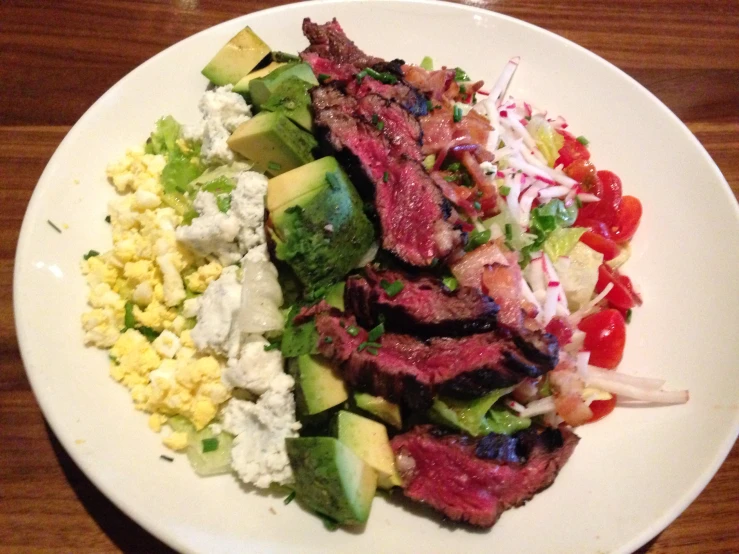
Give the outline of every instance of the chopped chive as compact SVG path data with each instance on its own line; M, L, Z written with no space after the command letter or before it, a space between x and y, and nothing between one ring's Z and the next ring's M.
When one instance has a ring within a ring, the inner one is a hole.
M368 332L368 340L371 342L375 342L384 334L385 330L384 324L382 322Z
M323 73L320 73L317 77L318 81L322 84L324 83L331 78L331 76L327 74Z
M392 298L398 294L402 291L404 287L404 283L401 281L395 281L391 283L385 280L381 280L380 285L385 291L387 293L388 297Z
M383 182L387 183L389 179L389 172L385 171L383 174Z
M216 199L216 203L218 208L220 212L224 213L228 212L231 206L231 196L227 194L221 194Z
M370 347L366 349L368 353L373 356L377 356L378 352L378 349L375 347Z
M450 164L447 167L448 170L454 172L460 170L461 167L461 163L459 162L454 162Z
M505 234L507 242L512 240L513 233L512 224L506 222L505 227Z
M398 79L396 76L388 72L378 72L371 68L368 67L356 74L357 82L361 83L365 76L369 76L385 84L393 84L397 83Z
M324 338L324 342L328 344L329 344L333 342L333 338L329 336L325 337Z
M458 67L456 67L455 70L455 78L454 76L455 81L469 81L470 77L466 73L465 71Z
M61 229L54 224L51 220L47 220L47 223L55 230L59 233L61 234L62 233Z
M360 344L357 350L358 352L362 352L365 349L376 349L381 347L381 344L373 341L365 341Z
M384 128L385 124L383 121L379 121L376 126L378 130L382 131Z
M161 332L155 330L150 327L146 326L139 326L134 328L141 333L149 342L153 342L161 333Z
M108 214L105 218L105 222L107 223L111 223L111 216L109 215Z
M372 117L372 124L376 126L379 120L379 118L377 114L373 114Z
M491 237L491 231L487 229L483 231L473 231L469 234L469 238L467 244L464 249L468 252L473 250L489 241Z
M88 258L99 256L99 252L91 249L87 253L83 255L83 259L86 260L90 259Z
M582 208L582 203L581 199L577 196L575 196L575 203L578 209Z
M589 145L589 141L583 136L579 136L575 139L584 146L588 146Z
M454 175L448 175L447 177L446 175L443 179L448 182L453 182L457 180L457 177Z
M294 491L292 491L283 501L285 505L287 505L291 503L294 499L296 496L296 492Z
M427 100L426 103L427 111L431 112L432 111L434 110L434 106L432 101L431 100Z
M268 169L272 171L277 171L281 169L281 164L278 163L273 161L270 161L268 164Z
M511 190L509 186L504 185L499 188L499 192L502 196L506 196L510 194Z
M174 460L175 459L169 456L164 455L160 455L160 459L164 460L168 462L173 462Z
M464 85L460 85L460 94L466 94L466 86Z
M510 241L506 240L505 242L504 240L504 244L508 250L512 251L516 250L515 249Z
M625 321L627 324L631 322L633 312L632 309L628 309L626 312Z
M353 325L351 325L346 328L347 333L353 337L356 337L359 333L359 328Z
M281 348L281 344L280 341L273 341L266 345L264 345L264 351L266 351L277 350Z
M202 439L202 452L205 453L211 452L217 450L219 443L218 438L214 437L210 438Z
M455 104L453 111L453 121L456 123L460 122L463 116L462 110L460 106L456 105Z
M433 69L433 60L430 56L425 56L422 60L420 64L420 67L428 71L432 71Z
M443 285L452 292L458 288L458 282L456 278L452 276L447 276L449 277L444 277L442 280Z
M125 329L129 329L134 327L136 323L133 311L134 304L130 301L125 303L124 310L124 323Z
M476 201L474 201L473 204L474 209L478 211L482 210L481 209L481 205L480 202Z

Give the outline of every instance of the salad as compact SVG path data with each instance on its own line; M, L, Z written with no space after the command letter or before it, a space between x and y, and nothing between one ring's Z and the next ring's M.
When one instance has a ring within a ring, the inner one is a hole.
M595 168L586 137L571 133L565 121L507 93L520 59L511 59L490 89L460 68L436 68L428 56L417 65L379 59L363 52L346 36L336 19L321 26L306 19L302 29L311 45L299 54L274 51L248 26L229 41L202 71L211 83L199 101L200 121L181 122L164 115L149 137L107 168L108 179L119 194L107 206L113 246L108 252L88 251L80 265L89 286L89 309L81 316L85 344L108 350L111 377L129 389L135 408L148 414L148 425L171 451L185 454L199 476L230 473L255 488L280 487L331 526L365 523L378 487L423 503L451 520L489 528L506 509L520 505L551 484L580 441L573 429L608 416L622 399L666 404L687 402L688 391L666 391L662 380L628 375L618 371L633 310L642 304L642 295L623 271L643 210L637 197L626 195L616 173Z

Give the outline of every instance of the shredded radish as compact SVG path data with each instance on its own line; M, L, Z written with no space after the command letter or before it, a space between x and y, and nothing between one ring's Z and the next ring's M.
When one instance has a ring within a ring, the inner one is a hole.
M545 327L549 323L556 313L557 307L558 294L558 290L556 286L549 286L546 292L546 296L544 304L544 308L543 323Z
M523 227L528 228L530 220L530 214L533 203L541 189L543 189L546 185L542 183L534 183L525 190L521 197L520 202L519 222Z
M520 60L520 57L514 57L507 63L498 79L490 92L489 98L493 99L497 102L501 100L504 96L519 64Z
M630 385L647 390L660 390L666 381L662 379L642 377L627 374L616 371L603 369L586 363L583 374L586 381L591 377L623 384Z
M590 357L590 351L585 351L583 352L578 352L576 356L576 365L578 373L583 379L587 376L588 372L588 365Z
M619 396L625 398L649 402L669 404L679 404L686 403L689 399L689 394L687 390L677 391L672 391L656 390L624 383L596 376L590 374L586 381L587 386L588 385Z
M613 288L615 284L611 283L608 283L601 292L594 298L575 312L572 313L569 322L575 326L594 309L597 304L604 299Z
M558 183L565 186L572 187L578 182L562 173L556 172L550 168L537 167L526 161L519 158L513 157L507 160L510 167L516 170L520 170L531 176Z
M510 191L506 199L511 216L518 222L520 215L519 203L518 199L521 189L521 174L515 174L506 180L509 187Z
M550 396L537 400L535 400L526 405L524 409L517 414L521 417L532 417L556 411L555 410L554 396Z
M537 310L537 320L542 314L542 307L540 303L534 294L529 284L526 279L522 279L522 293L525 299L535 306Z
M539 193L539 198L542 199L560 198L569 194L572 190L567 187L559 185L561 186L553 186L546 188Z
M587 193L580 193L576 195L578 196L577 197L581 202L586 203L596 202L601 201L599 197L593 194Z

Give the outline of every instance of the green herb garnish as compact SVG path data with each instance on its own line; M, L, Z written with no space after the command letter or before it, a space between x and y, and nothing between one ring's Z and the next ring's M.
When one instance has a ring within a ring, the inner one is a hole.
M279 171L281 168L281 164L278 163L273 161L270 161L267 166L270 171Z
M589 141L583 136L579 136L575 139L584 146L588 146L589 145Z
M455 81L470 81L470 77L468 75L465 71L458 67L456 67L455 70L455 78L454 76Z
M453 111L453 120L456 124L462 120L463 114L461 107L457 105L455 105Z
M283 501L285 505L287 505L291 503L295 498L296 496L296 492L294 491L292 491Z
M455 291L458 287L458 282L456 278L452 276L447 276L442 279L442 282L445 287L451 291Z
M277 350L281 348L281 342L279 341L270 341L268 345L264 345L264 351L268 351Z
M109 215L108 214L105 218L105 222L107 223L111 223L111 216Z
M317 76L318 82L322 84L324 83L331 78L331 76L327 74L321 73Z
M513 237L513 231L512 224L506 222L505 227L505 233L506 239L507 241L511 241Z
M385 171L383 174L383 182L387 183L389 179L389 172Z
M219 442L217 437L210 438L202 439L202 453L206 453L214 451L218 449Z
M368 332L368 341L375 342L384 334L385 330L384 324L380 323Z
M99 256L99 252L91 249L87 253L83 255L83 259L86 260L90 259L88 258Z
M633 312L632 309L628 309L626 312L625 319L625 321L627 324L631 322Z
M358 83L361 83L365 76L369 76L385 84L396 84L398 80L396 76L391 73L387 72L378 72L373 69L368 67L357 73L356 77Z
M481 231L475 230L470 233L467 244L465 247L465 251L469 252L484 244L490 240L491 236L491 231L488 229Z
M136 322L133 311L134 306L133 302L129 301L125 303L124 310L124 329L130 329L135 327Z
M499 192L502 196L506 196L510 194L511 190L509 186L504 185L499 188Z
M401 281L395 281L391 283L385 280L381 280L380 285L385 291L387 293L388 297L392 298L398 294L402 291L404 287L404 283Z
M59 233L61 234L62 233L61 229L54 224L51 220L47 220L47 223L55 230Z
M433 60L430 56L425 56L422 60L420 64L420 67L428 71L432 71L433 69Z
M360 333L359 328L353 325L351 325L346 328L347 333L351 336L355 337Z

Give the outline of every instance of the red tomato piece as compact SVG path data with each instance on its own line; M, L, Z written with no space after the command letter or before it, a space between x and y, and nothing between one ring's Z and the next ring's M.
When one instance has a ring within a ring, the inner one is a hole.
M620 247L613 241L600 235L590 231L586 231L579 240L583 243L604 256L604 261L609 261L619 255Z
M572 329L565 319L559 316L556 316L550 320L545 329L546 332L554 336L557 340L560 347L563 347L571 342L573 334L573 330Z
M626 323L620 312L614 309L607 309L585 317L577 327L585 333L583 351L590 351L590 363L595 366L608 369L614 369L622 359L626 337Z
M612 306L624 310L632 308L636 305L641 305L642 301L639 295L634 292L633 286L629 278L612 269L605 264L601 264L595 289L598 293L602 292L609 283L613 283L613 287L607 295L606 298Z
M588 423L591 423L600 420L612 412L616 405L617 399L616 395L612 395L612 398L608 400L594 400L589 406L593 414Z
M578 217L574 225L574 226L579 227L584 227L588 228L591 232L601 236L602 237L608 239L612 239L612 235L611 231L607 225L603 222L592 219L585 218L581 218L578 213Z
M577 181L586 192L590 192L595 183L596 177L596 169L593 163L586 159L578 159L573 162L564 169L564 173L573 179Z
M577 160L590 160L590 153L586 147L578 141L576 139L573 135L565 131L557 131L564 137L564 144L558 153L559 155L555 162L554 166L556 167L561 164L566 168L567 167Z
M597 202L588 203L581 208L578 215L588 219L594 219L602 222L609 226L615 226L622 199L622 186L620 178L612 172L603 170L596 173L597 178L594 188L590 191L601 199Z
M621 203L613 230L613 238L619 242L625 242L631 240L635 234L640 222L642 214L642 206L640 201L634 196L623 196Z

